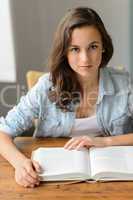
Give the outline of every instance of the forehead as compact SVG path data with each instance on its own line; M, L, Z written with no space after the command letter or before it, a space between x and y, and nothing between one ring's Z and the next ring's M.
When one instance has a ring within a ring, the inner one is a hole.
M102 41L100 32L99 31L96 27L92 26L82 26L84 27L79 27L74 29L72 32L71 37L70 44L78 44L87 43L85 42L89 43L95 41L100 42Z

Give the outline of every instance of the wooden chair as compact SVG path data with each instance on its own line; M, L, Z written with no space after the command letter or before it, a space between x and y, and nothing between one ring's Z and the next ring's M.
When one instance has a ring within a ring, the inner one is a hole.
M26 75L26 79L28 90L29 90L35 85L38 80L44 73L44 72L32 70L31 70L27 72ZM28 130L23 132L21 136L33 136L35 129L37 126L37 119L34 119L33 122L33 126Z
M28 90L32 88L36 83L40 77L45 73L40 71L35 71L31 70L26 73L26 78Z

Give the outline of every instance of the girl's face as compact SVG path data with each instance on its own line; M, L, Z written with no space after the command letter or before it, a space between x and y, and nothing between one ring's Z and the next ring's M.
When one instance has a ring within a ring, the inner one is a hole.
M76 72L78 76L83 78L87 78L94 75L94 76L98 73L98 69L101 63L102 59L102 51L103 49L102 44L102 40L100 32L93 26L82 26L84 27L76 28L74 29L71 36L71 40L69 45L68 47L67 56L68 62L71 68Z

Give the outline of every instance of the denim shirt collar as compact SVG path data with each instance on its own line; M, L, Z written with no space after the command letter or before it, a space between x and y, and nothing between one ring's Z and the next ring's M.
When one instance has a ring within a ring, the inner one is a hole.
M104 95L113 95L115 92L115 90L112 79L111 78L108 70L107 67L103 67L105 68L101 68L100 71L99 87L99 93L97 103L98 105L102 100Z

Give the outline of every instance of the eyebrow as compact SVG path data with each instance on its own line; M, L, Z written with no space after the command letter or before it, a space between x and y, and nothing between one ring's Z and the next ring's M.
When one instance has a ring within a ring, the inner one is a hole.
M100 44L100 42L98 41L94 41L90 43L89 43L88 47L89 46L93 44ZM69 47L79 47L79 45L72 44L71 43Z

